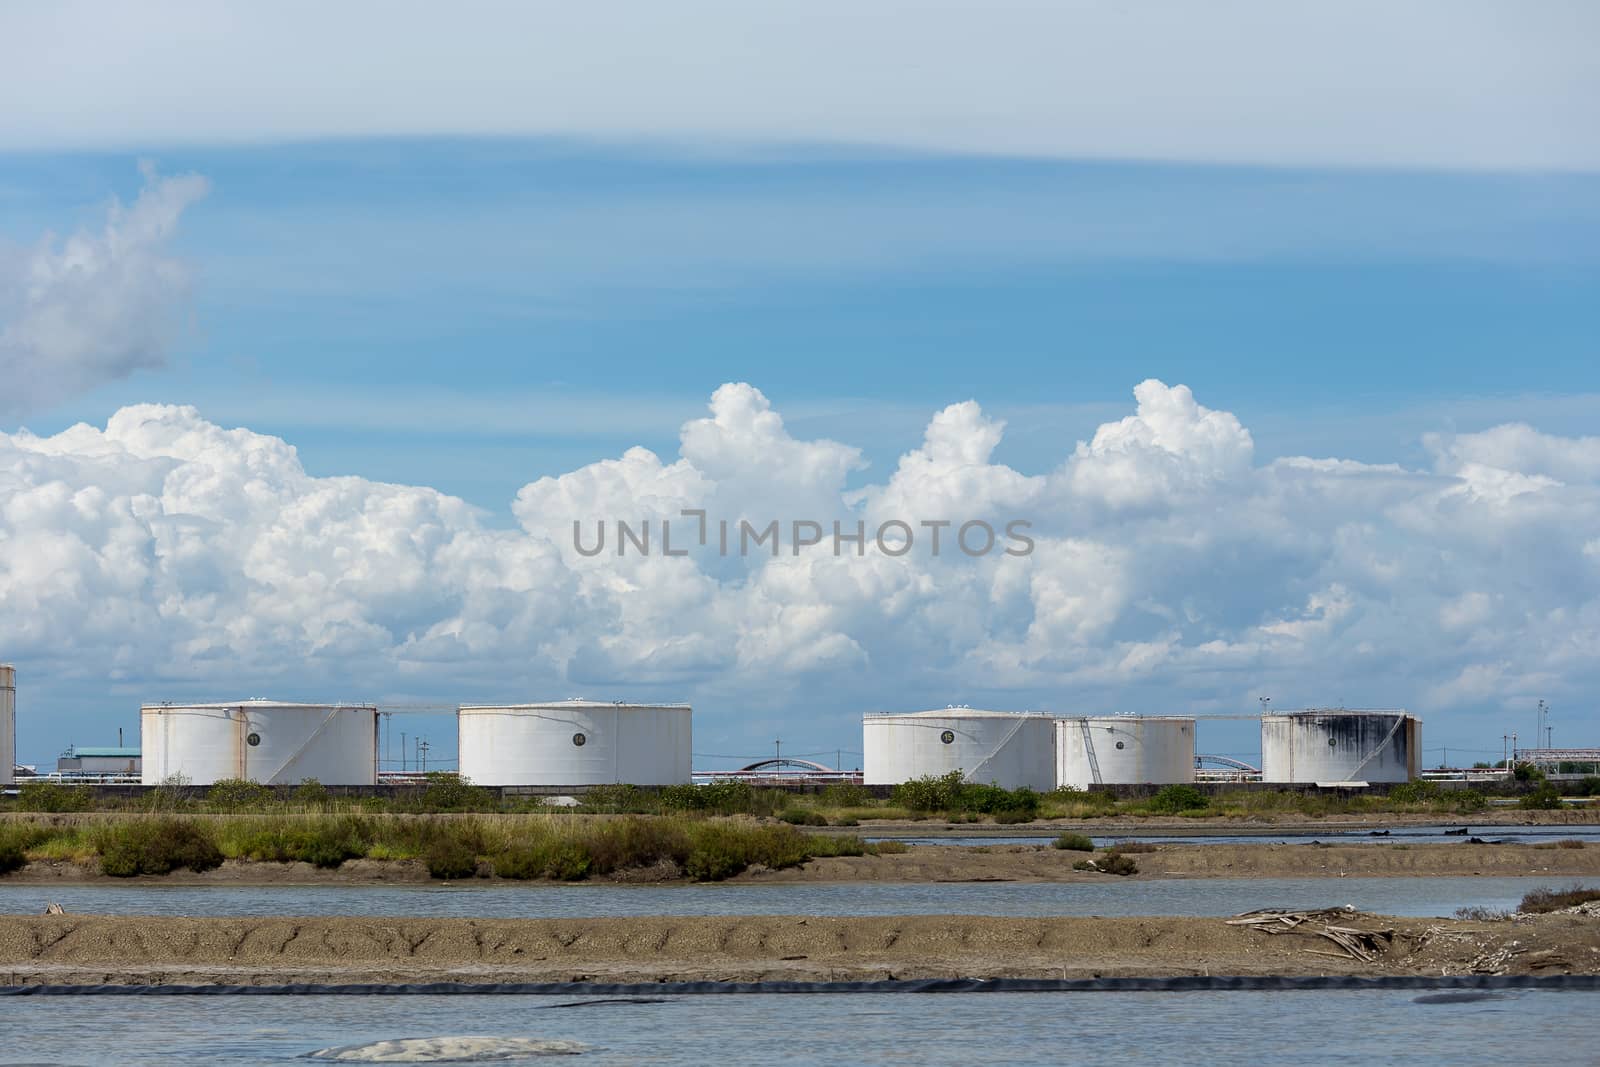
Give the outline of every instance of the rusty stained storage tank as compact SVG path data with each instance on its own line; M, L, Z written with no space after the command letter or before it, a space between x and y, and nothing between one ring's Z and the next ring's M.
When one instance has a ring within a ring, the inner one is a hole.
M1400 709L1384 710L1313 709L1267 715L1261 718L1262 778L1265 782L1302 783L1372 782L1391 783L1411 781L1418 775L1421 750L1421 720Z

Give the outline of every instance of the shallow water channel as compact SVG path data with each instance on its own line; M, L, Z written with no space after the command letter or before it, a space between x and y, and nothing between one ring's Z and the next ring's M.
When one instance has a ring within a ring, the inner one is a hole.
M6 1034L0 1062L45 1064L314 1064L302 1057L321 1048L395 1039L463 1035L579 1042L585 1051L552 1061L599 1065L811 1064L815 1063L953 1065L1185 1063L1367 1065L1403 1060L1411 1067L1473 1063L1584 1062L1600 1033L1593 993L1513 992L1496 999L1449 1003L1418 1001L1418 992L1353 992L1255 992L709 995L668 997L656 1003L591 1003L567 1007L583 999L508 995L392 996L25 997L0 1000ZM495 1062L553 1062L526 1057Z
M448 916L494 918L749 915L849 915L970 914L1012 916L1095 915L1221 916L1266 906L1313 907L1352 905L1361 910L1403 916L1446 916L1467 905L1509 910L1533 887L1564 885L1569 879L1461 876L1449 877L1106 880L1068 883L985 882L704 884L656 886L589 884L568 885L484 883L326 886L184 886L147 883L78 885L0 884L0 914L37 914L54 901L70 912L118 915L248 916Z

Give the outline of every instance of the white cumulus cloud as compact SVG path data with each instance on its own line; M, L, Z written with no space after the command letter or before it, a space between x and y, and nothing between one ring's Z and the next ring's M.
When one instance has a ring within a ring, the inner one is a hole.
M999 705L1101 710L1241 710L1263 692L1279 703L1409 704L1431 713L1512 708L1534 691L1559 702L1600 684L1600 567L1595 567L1600 491L1587 465L1591 443L1511 426L1436 442L1432 471L1320 457L1254 463L1250 434L1231 413L1201 405L1186 387L1147 380L1135 389L1135 411L1062 448L1060 465L1032 475L992 462L1005 428L970 400L932 413L924 437L879 485L847 488L863 457L847 444L794 437L758 388L734 383L716 390L706 417L686 423L677 458L638 449L524 486L512 507L521 525L499 530L463 501L429 488L308 474L285 440L213 424L192 408L140 405L49 437L0 434L0 647L39 676L122 681L157 699L180 687L224 697L291 684L342 697L421 691L444 699L538 697L578 692L687 697L701 702L710 730L735 729L744 709L782 710L848 730L859 711L977 697ZM782 551L724 556L679 525L683 508L706 509L709 524L748 515L783 525ZM962 553L950 532L935 556L920 520L1031 521L1032 553ZM575 551L571 523L652 523L652 554ZM867 524L866 543L823 541L795 552L787 524L798 518ZM917 530L914 551L880 551L870 529L894 517ZM661 520L674 521L675 557L661 554Z

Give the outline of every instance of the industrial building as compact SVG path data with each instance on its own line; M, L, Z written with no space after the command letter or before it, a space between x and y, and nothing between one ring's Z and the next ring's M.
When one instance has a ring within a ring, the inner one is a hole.
M1421 751L1421 720L1401 710L1366 710L1322 709L1267 714L1261 717L1262 781L1273 783L1393 783L1410 781L1418 776Z
M141 773L141 749L134 747L105 747L71 746L57 758L56 772L63 775L105 775L136 776Z
M8 664L0 664L0 785L10 785L15 783L15 732L16 710L16 676L14 667Z
M967 781L1016 789L1024 786L1045 792L1055 787L1054 728L1052 717L1042 713L1012 713L953 707L913 713L867 715L863 721L863 780L866 785L891 785L926 776L940 776L959 770Z
M141 707L142 784L156 785L180 775L188 784L205 785L224 779L246 779L265 784L296 784L309 777L329 785L372 785L377 783L377 710L373 704L297 704L255 699L235 703L213 704L146 704Z
M1118 715L1063 718L1054 721L1056 786L1085 789L1104 784L1160 784L1189 783L1195 780L1195 719L1191 717Z
M688 704L642 704L570 700L549 703L460 706L457 713L459 773L476 784L494 786L578 786L608 784L659 785L688 784L691 780L692 709Z

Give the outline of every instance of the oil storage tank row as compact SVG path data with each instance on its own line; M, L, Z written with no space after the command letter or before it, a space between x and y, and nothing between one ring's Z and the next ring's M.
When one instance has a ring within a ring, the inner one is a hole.
M1178 784L1196 781L1196 718L1183 716L1056 716L1043 713L994 712L954 707L936 711L866 716L863 721L864 783L891 784L960 770L967 781L1045 790L1057 787L1088 789L1104 784ZM1262 782L1286 784L1399 783L1417 778L1421 748L1421 721L1402 710L1358 711L1339 709L1279 713L1261 716Z
M457 713L459 772L471 781L490 786L578 786L604 784L667 785L691 782L691 707L686 704L638 704L572 700L551 703L459 706ZM141 706L142 783L153 786L179 775L190 784L207 785L223 779L246 779L266 784L294 784L311 777L330 785L372 785L378 782L378 708L370 704L302 704L252 700L217 704L148 704Z
M688 704L641 704L572 700L540 704L464 705L458 709L459 772L476 784L492 786L579 786L609 784L656 785L686 784L691 781L692 710Z
M179 775L193 785L208 785L224 779L246 779L265 784L295 784L308 778L335 785L371 785L377 782L377 711L374 705L284 703L258 699L233 703L205 704L146 704L141 707L142 784L155 785Z

